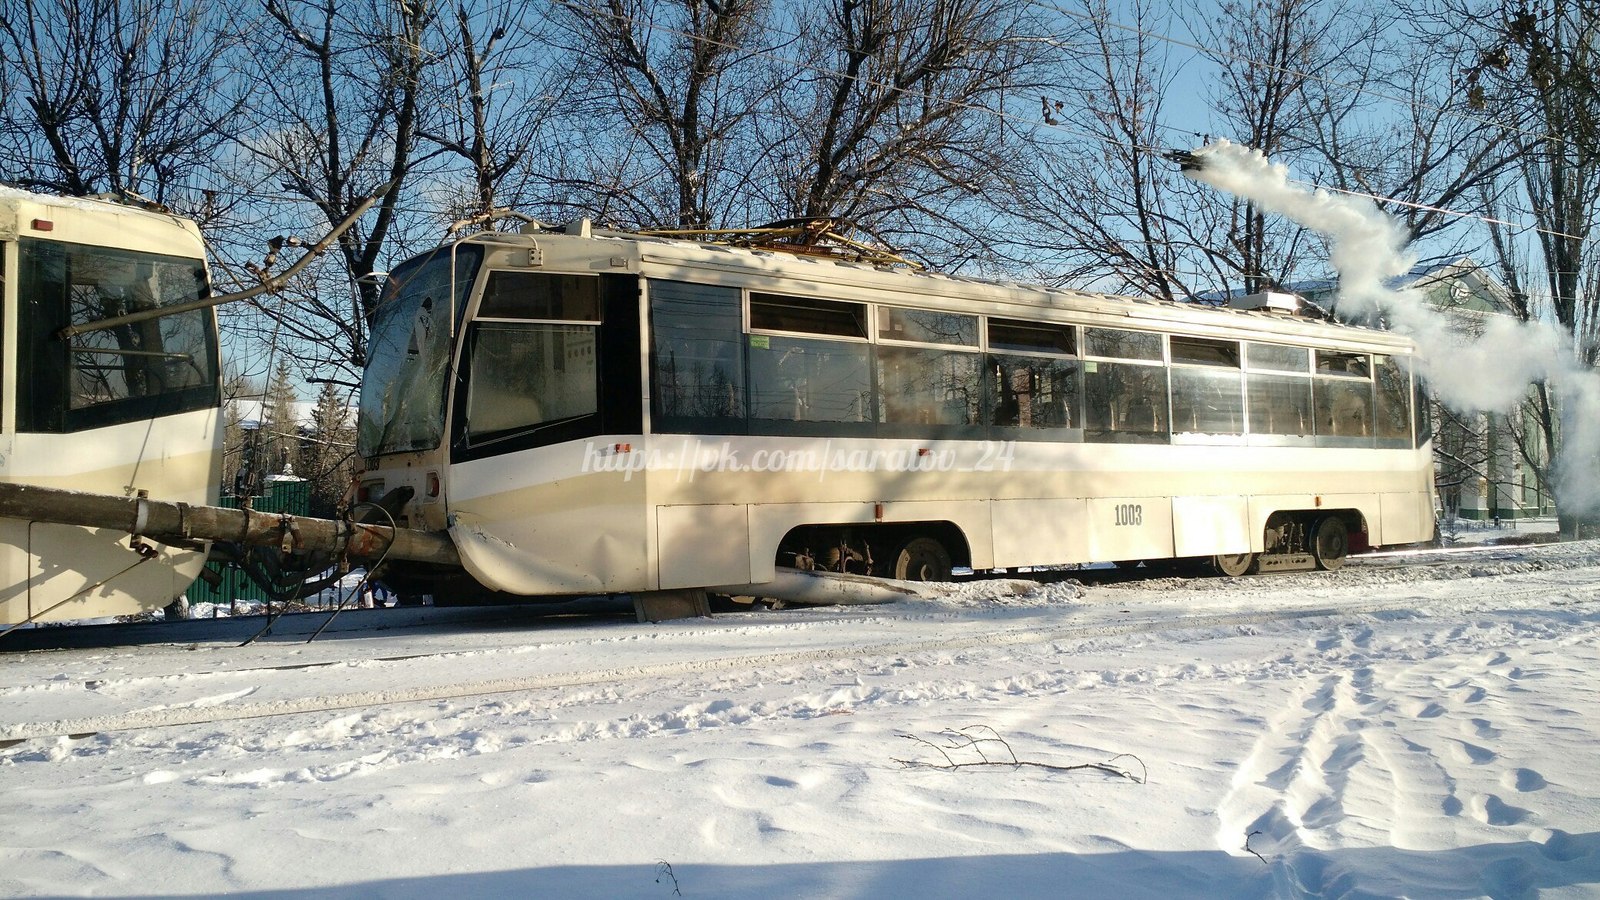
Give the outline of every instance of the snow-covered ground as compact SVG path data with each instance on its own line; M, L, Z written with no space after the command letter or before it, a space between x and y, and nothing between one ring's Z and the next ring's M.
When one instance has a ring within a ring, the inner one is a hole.
M1574 897L1600 895L1600 543L1584 542L1353 564L1336 573L1078 586L1067 581L1027 591L1008 582L969 584L940 602L722 615L709 621L638 625L620 618L431 630L351 632L238 647L226 642L0 655L0 738L18 741L0 750L0 895L82 895L754 897Z

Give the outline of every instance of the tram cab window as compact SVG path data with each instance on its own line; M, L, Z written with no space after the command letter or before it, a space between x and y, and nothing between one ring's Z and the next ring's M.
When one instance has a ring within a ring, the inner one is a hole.
M1381 447L1405 447L1411 444L1410 374L1395 358L1387 356L1374 356L1374 379L1376 406L1376 436Z
M581 431L592 434L594 427L580 427L580 421L598 416L598 386L600 303L600 279L596 276L517 271L492 271L487 274L475 321L468 328L464 365L465 387L459 410L459 445L466 451L537 432L543 436L518 441L535 445L566 439Z
M1313 380L1316 434L1320 437L1352 439L1370 439L1373 435L1373 389L1370 360L1367 355L1344 352L1316 351L1316 376Z
M1432 407L1420 377L1413 378L1413 404L1416 426L1414 441L1414 446L1420 448L1433 438Z
M1157 364L1091 359L1084 361L1084 434L1086 440L1101 442L1166 442L1169 434L1169 402L1166 366ZM1128 359L1162 360L1162 338L1158 334L1094 328L1084 328L1084 346L1086 355L1113 356Z
M477 313L478 318L507 318L555 321L575 321L594 322L600 319L600 301L599 278L591 275L571 275L509 271L494 271L489 273Z
M68 324L80 325L196 300L208 293L204 270L199 260L25 238L19 242L19 369L30 374L18 397L18 428L25 431L65 432L215 406L220 402L214 313L205 309L167 315L108 329L84 332L64 342L55 334Z
M651 334L651 399L654 427L659 432L744 433L746 409L744 339L740 291L735 288L653 279L648 282Z
M1238 342L1188 337L1174 336L1170 339L1172 408L1172 429L1174 433L1239 435L1244 431L1244 404L1240 366L1240 346Z

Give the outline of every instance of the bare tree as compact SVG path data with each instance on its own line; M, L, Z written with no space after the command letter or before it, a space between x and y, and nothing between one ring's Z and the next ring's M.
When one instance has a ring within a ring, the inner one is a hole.
M766 154L778 200L774 210L780 217L844 217L895 243L927 245L934 232L968 233L966 252L993 239L969 227L986 194L1002 192L1017 175L1024 148L1018 128L1004 116L1009 99L1035 96L1041 82L1042 28L1031 6L1006 0L833 0L809 27L794 26L802 36L794 47L802 62L787 88L773 95L768 130L773 140Z
M1516 161L1516 169L1484 194L1503 211L1498 219L1530 219L1537 227L1531 249L1526 249L1515 229L1491 222L1490 234L1502 277L1512 289L1517 315L1526 320L1552 316L1569 337L1580 364L1592 368L1600 355L1600 252L1593 247L1594 210L1600 203L1600 73L1600 11L1591 4L1552 0L1495 3L1449 0L1440 15L1475 25L1463 50L1463 112L1485 115L1503 127L1503 140ZM1524 463L1557 488L1594 480L1593 462L1561 455L1561 402L1579 403L1579 396L1559 397L1551 384L1538 383L1513 427L1523 432ZM1557 495L1565 528L1597 514ZM1580 466L1587 471L1559 471L1560 466Z
M1053 43L1059 59L1058 82L1042 95L1041 114L1049 127L1036 136L1037 173L1024 190L1017 214L1028 224L1016 255L1042 252L1055 280L1174 299L1189 297L1196 282L1226 283L1231 264L1210 272L1197 271L1212 240L1206 235L1215 216L1208 199L1159 154L1162 149L1193 136L1173 135L1162 123L1173 76L1165 44L1154 35L1171 27L1149 0L1135 0L1122 8L1123 21L1114 21L1107 0L1087 0L1070 21L1076 26Z
M230 27L242 13L232 5L186 0L12 0L0 20L0 53L5 59L5 102L0 105L0 177L24 188L80 196L105 192L186 206L188 211L204 214L201 195L190 181L208 174L222 148L238 136L238 117L247 96L246 85L231 74L237 44Z
M548 182L554 170L551 160L564 152L559 143L559 134L579 135L582 129L560 127L571 123L562 116L569 103L566 72L561 71L526 7L506 4L485 9L459 4L437 23L443 32L437 41L444 55L432 78L434 101L424 105L420 137L439 148L460 167L447 170L471 182L456 188L448 205L452 219L482 227L496 210L511 206L524 207L549 204Z
M740 179L742 139L772 84L760 52L769 0L609 0L594 4L558 4L552 13L560 30L559 42L581 75L583 92L573 102L588 114L596 159L586 186L599 213L638 224L703 228L715 221L731 195L729 184Z
M263 126L249 146L286 192L314 206L320 225L302 220L300 227L323 231L342 222L370 196L384 195L368 219L345 233L338 242L343 271L322 284L295 294L291 310L276 311L285 330L308 346L336 349L335 358L359 367L365 360L365 322L376 307L380 289L375 274L379 261L394 251L406 197L405 182L423 161L416 151L425 72L438 55L424 44L437 12L428 0L370 0L361 4L334 0L266 0L266 10L272 26L256 61L265 108Z

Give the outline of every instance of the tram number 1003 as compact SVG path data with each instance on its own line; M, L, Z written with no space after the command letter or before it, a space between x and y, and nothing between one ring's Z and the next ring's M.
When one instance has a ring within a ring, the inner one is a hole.
M1115 526L1142 526L1142 504L1120 504L1115 507Z

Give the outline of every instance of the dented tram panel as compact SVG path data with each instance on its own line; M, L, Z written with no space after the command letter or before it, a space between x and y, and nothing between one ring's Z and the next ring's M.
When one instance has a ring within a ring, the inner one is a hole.
M451 530L466 570L482 587L519 596L641 591L767 582L779 565L860 566L885 575L893 546L931 535L952 563L976 569L1216 555L1309 552L1317 526L1336 519L1351 547L1425 541L1433 534L1431 447L1412 419L1411 343L1396 335L1260 312L1230 311L884 269L864 263L621 234L476 235L397 269L374 326L374 346L390 349L363 385L364 489L371 500L406 487L412 496L393 509L400 525ZM426 390L422 415L390 400ZM427 344L438 319L448 321L448 343ZM418 586L440 573L412 571Z

